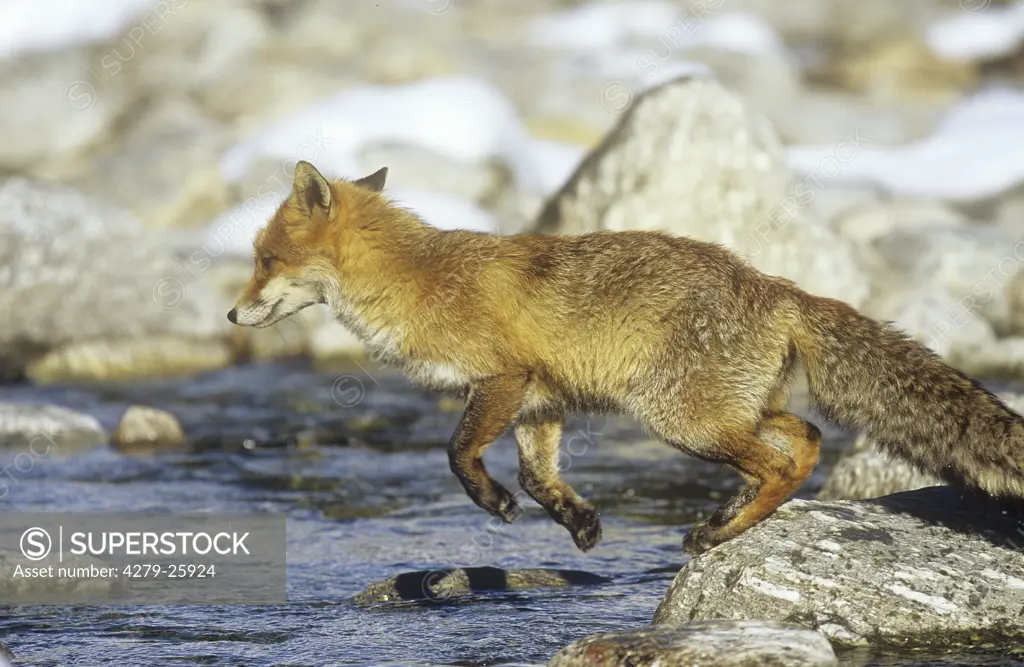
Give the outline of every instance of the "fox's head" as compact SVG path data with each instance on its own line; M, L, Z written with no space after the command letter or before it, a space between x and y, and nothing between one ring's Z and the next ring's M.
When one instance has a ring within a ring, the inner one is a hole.
M331 223L353 204L348 199L376 196L384 187L387 174L387 167L356 181L331 183L310 163L301 160L295 167L292 191L265 227L258 232L254 244L255 267L253 275L235 307L226 315L231 322L242 326L267 327L313 304L326 302L328 291L336 281L337 237Z

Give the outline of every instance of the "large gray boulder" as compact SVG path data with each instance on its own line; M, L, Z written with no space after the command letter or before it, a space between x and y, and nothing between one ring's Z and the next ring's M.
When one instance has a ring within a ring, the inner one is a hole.
M797 183L783 159L779 139L772 125L762 116L749 110L740 98L711 79L685 78L668 82L637 97L618 124L588 156L562 189L548 201L533 227L543 233L583 233L600 229L617 230L635 229L662 230L728 246L766 273L788 277L813 293L840 298L858 307L868 295L868 283L855 261L849 245L811 215L813 195L807 183ZM835 163L822 166L830 170L855 156L860 149L857 137L837 148Z
M992 647L1017 646L1024 636L1024 515L1015 515L949 487L934 487L867 501L791 501L760 525L690 561L678 575L655 615L654 625L682 625L705 619L755 619L797 622L820 630L835 644L850 646L873 644L937 649L976 646L981 641Z
M653 665L660 667L691 667L695 665L714 665L718 667L759 667L775 665L790 667L833 667L838 664L831 645L822 634L793 624L753 621L707 621L678 627L647 628L594 635L575 642L559 651L549 663L547 667L635 667Z
M158 334L193 340L223 335L228 326L220 307L206 290L199 289L159 238L143 233L138 224L120 210L66 187L12 178L0 184L0 322L0 376L17 376L42 355L76 343L148 339Z

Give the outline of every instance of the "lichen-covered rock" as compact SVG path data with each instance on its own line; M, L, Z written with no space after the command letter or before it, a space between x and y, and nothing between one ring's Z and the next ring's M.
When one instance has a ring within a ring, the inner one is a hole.
M558 652L547 667L635 667L653 665L660 667L691 667L697 665L714 665L718 667L761 667L771 665L790 667L832 667L838 664L831 645L821 633L792 624L755 621L707 621L683 626L648 628L594 635L575 642Z
M126 452L148 451L181 447L185 441L185 436L177 419L168 412L145 406L131 406L122 417L112 436L111 443L116 449Z
M29 460L67 454L83 449L100 445L107 441L107 434L94 417L54 405L29 405L9 403L0 403L0 446L9 450L19 450L30 458L24 461L22 467L29 465Z
M726 245L741 254L762 271L792 279L809 291L842 299L857 306L868 296L868 284L845 241L809 215L813 194L806 184L797 184L782 157L779 138L767 119L745 107L743 101L711 79L677 79L640 95L597 149L590 153L559 193L550 198L535 224L536 232L583 233L600 229L616 230L635 229L661 230ZM858 137L854 137L837 149L835 167L859 153Z
M791 501L760 525L690 561L680 572L655 615L655 625L683 625L699 620L724 618L791 621L816 628L836 644L942 648L1019 646L1024 629L1024 517L949 487L933 487L866 501Z
M609 580L605 577L582 571L546 569L505 570L493 567L471 567L445 570L408 572L372 584L354 598L357 604L368 604L412 600L444 600L459 596L482 592L511 591L602 584Z
M42 355L63 346L90 341L145 338L161 334L177 337L204 338L221 335L229 326L220 307L207 291L196 288L173 256L156 237L143 233L137 222L118 209L66 187L13 178L0 184L0 322L0 376L17 376Z

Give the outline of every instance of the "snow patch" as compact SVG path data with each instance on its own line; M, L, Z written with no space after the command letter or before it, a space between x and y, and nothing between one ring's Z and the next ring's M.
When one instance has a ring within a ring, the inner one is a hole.
M0 0L0 59L12 58L23 53L53 50L82 45L112 37L123 31L132 21L157 4L155 0ZM173 5L183 5L182 0L171 0L169 9L173 10Z
M934 53L949 60L968 61L993 59L1012 54L1024 41L1024 1L1005 7L989 7L983 12L975 13L959 12L933 24L927 31L926 41Z
M991 89L979 93L955 107L932 136L918 142L892 147L866 147L852 160L844 164L834 181L851 184L870 184L880 186L895 196L929 198L957 201L966 201L996 196L1024 182L1024 152L1009 148L1024 145L1024 92L1010 89ZM795 171L808 175L835 151L835 146L795 146L787 151L787 160Z
M537 162L529 150L528 137L512 106L497 89L481 80L467 77L429 79L404 86L368 86L346 90L314 106L274 124L230 149L222 156L221 169L227 179L237 181L243 178L249 165L259 157L285 161L303 159L311 161L327 175L352 179L360 177L356 156L363 147L376 143L404 144L432 151L461 163L481 164L490 159L502 159L511 167L519 186L535 190L539 189ZM323 149L308 145L313 136L322 137Z

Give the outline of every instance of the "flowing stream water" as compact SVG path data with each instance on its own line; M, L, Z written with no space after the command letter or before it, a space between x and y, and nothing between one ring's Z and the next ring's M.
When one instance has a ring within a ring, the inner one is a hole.
M687 562L680 545L686 529L736 490L740 479L725 468L688 458L647 437L636 424L615 418L584 417L569 423L563 443L565 475L579 492L597 504L603 516L604 540L587 555L576 550L568 534L532 504L516 524L498 526L468 499L449 470L444 446L459 417L458 407L383 371L318 370L301 361L239 367L186 380L100 387L0 387L0 401L50 402L95 415L111 430L127 404L145 404L174 412L195 445L195 452L122 455L110 448L53 452L12 484L3 509L10 512L184 511L284 512L288 519L288 603L276 606L6 607L0 616L0 635L23 665L506 665L542 665L561 647L588 634L647 625L678 568ZM510 593L483 593L443 601L360 607L351 599L369 584L403 572L454 566L580 569L610 578L602 585ZM941 656L856 652L841 654L843 665L1024 665L998 656ZM485 457L492 474L513 488L517 468L514 441L506 435ZM829 430L822 464L799 495L811 498L849 437ZM13 458L15 451L0 451L0 460Z

